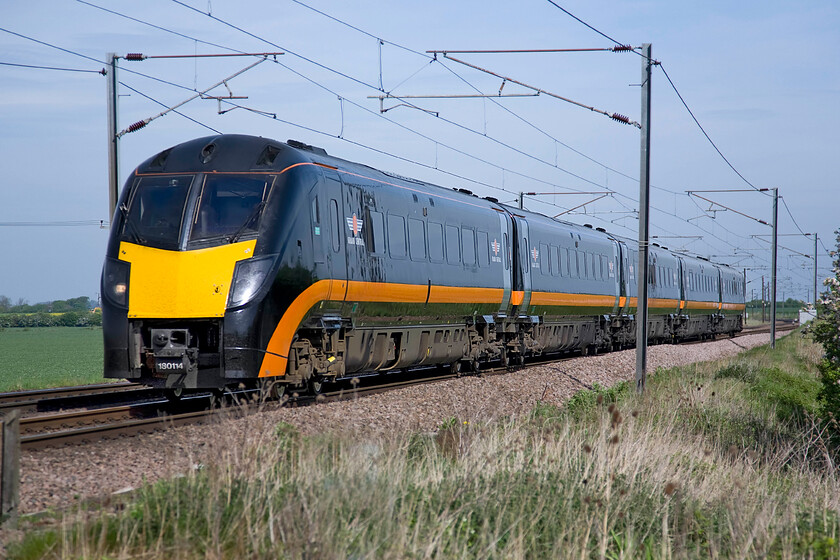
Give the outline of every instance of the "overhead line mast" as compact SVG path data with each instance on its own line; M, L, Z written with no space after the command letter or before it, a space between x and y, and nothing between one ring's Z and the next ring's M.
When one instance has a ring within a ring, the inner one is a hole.
M652 67L656 62L651 58L652 52L651 44L645 43L642 47L641 104L641 136L640 163L639 232L638 245L639 249L638 268L636 330L636 373L635 377L637 393L644 393L646 381L648 314L648 290L649 210L650 176L650 137L651 87Z
M270 56L282 55L284 52L263 52L261 53L238 53L175 55L145 55L141 53L128 53L124 56L120 56L115 53L106 53L106 62L109 66L105 69L107 92L107 125L109 177L108 181L109 203L109 215L113 224L113 217L119 195L120 184L119 161L119 145L120 137L127 133L136 131L145 126L151 121L198 97L202 97L204 93L223 84L228 80L259 64ZM240 71L193 97L151 118L136 122L123 131L119 131L118 118L118 60L122 58L128 61L143 61L148 59L237 57L239 56L260 56L264 59Z

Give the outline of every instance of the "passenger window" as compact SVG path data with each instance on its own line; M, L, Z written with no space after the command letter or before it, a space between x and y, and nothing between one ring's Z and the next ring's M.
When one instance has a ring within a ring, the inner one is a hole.
M392 258L404 258L406 255L406 244L405 221L403 217L398 215L388 214L388 229L389 253Z
M449 264L459 264L461 260L460 250L461 246L460 241L460 230L457 226L447 225L445 228L446 254L446 259Z
M559 276L560 273L559 268L559 248L555 246L550 246L550 253L549 255L550 261L549 265L552 276Z
M385 238L384 215L380 212L367 209L367 219L363 227L366 233L365 240L368 250L374 255L384 255L385 251Z
M562 277L567 277L570 275L569 266L569 250L565 248L560 248L560 272Z
M489 252L490 250L488 233L480 231L478 233L477 251L478 261L479 267L485 267L489 266Z
M331 237L332 241L332 247L334 252L339 252L341 245L341 232L344 231L339 217L338 204L335 199L330 199L330 214L333 232Z
M313 194L311 205L312 236L314 259L314 263L325 263L324 239L322 236L318 198L317 194Z
M318 197L314 196L312 200L311 209L312 217L312 221L315 226L320 225L320 214L319 210Z
M428 222L429 248L429 256L431 261L437 263L442 263L444 259L444 249L443 228L442 224L434 222Z
M540 246L539 252L540 266L542 274L547 276L551 274L550 265L550 254L548 246L546 244L540 243L539 248Z
M509 254L510 249L509 245L508 234L504 232L503 239L504 245L502 251L504 254L504 260L505 270L508 270L510 267L510 252Z
M410 259L417 261L422 261L426 260L426 240L425 225L423 221L415 218L409 218L408 222L409 244Z
M524 258L524 262L526 263L524 267L524 274L528 274L530 271L532 259L532 256L529 249L529 243L527 238L523 238Z
M472 229L464 228L462 231L463 263L467 266L474 266L476 263L475 233Z

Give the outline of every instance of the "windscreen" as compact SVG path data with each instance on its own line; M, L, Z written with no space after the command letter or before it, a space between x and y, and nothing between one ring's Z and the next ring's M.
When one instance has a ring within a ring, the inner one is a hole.
M232 243L243 237L257 232L260 218L274 182L275 176L267 175L253 175L221 174L219 175L206 175L193 218L190 241L206 240L221 238Z
M120 207L124 217L122 239L136 243L159 247L169 247L178 245L185 206L191 184L194 179L193 175L144 177L138 181L130 199L128 208Z

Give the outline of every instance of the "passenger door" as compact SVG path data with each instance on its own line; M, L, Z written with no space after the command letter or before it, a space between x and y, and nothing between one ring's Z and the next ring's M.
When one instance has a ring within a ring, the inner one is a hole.
M619 307L618 312L623 315L627 314L629 305L629 283L628 250L624 242L618 241L619 264L616 279L619 285Z
M532 249L530 245L528 222L522 217L513 215L513 224L514 228L513 237L514 243L513 252L514 284L512 296L512 316L527 316L531 297L531 268L532 258Z
M499 238L493 237L491 251L491 259L493 263L501 263L502 286L504 288L502 300L499 311L499 315L506 315L510 312L513 313L510 309L513 277L514 273L511 261L510 242L513 230L511 217L509 214L500 212L499 217L501 229Z
M325 179L323 189L323 200L326 207L322 209L321 221L327 224L326 231L321 233L323 238L326 232L326 237L322 240L327 269L331 280L328 299L325 305L325 312L340 314L347 289L347 253L345 235L347 228L344 210L342 181L336 172L324 169Z

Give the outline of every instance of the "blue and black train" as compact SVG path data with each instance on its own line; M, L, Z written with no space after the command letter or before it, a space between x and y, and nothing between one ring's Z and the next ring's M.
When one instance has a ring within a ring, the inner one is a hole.
M530 356L573 351L588 353L634 346L638 255L635 243L596 228L575 225L478 197L465 190L444 188L329 156L323 149L292 141L285 143L246 135L220 135L188 141L161 152L138 166L126 183L115 210L102 278L105 375L172 389L214 389L269 380L285 386L319 391L322 383L361 375L433 366L477 370L485 362L521 363ZM652 246L649 261L649 339L652 344L732 334L743 328L745 278L732 268Z

